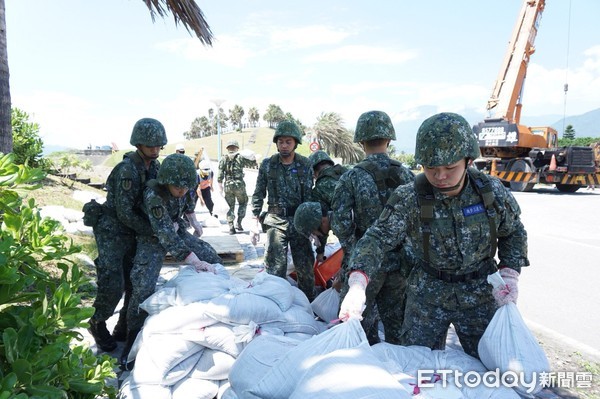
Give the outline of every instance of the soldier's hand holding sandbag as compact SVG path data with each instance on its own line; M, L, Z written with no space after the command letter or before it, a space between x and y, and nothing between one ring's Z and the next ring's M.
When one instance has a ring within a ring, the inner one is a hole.
M519 274L516 270L506 267L499 270L500 275L504 281L505 285L502 287L494 288L492 292L498 306L504 305L510 302L516 303L518 296L518 284Z
M368 283L368 279L364 272L360 271L352 271L348 281L349 289L341 305L340 309L339 318L344 321L354 318L362 320L362 313L365 308L366 296L365 291Z
M203 261L200 260L194 252L192 252L185 258L184 262L193 266L197 272L206 271L206 272L210 272L216 275L216 271L214 267L210 263Z

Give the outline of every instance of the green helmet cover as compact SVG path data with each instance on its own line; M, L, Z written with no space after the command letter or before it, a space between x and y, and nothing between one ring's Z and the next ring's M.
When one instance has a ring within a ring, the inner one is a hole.
M475 159L479 157L480 153L477 139L469 123L461 116L457 114L444 112L434 115L425 120L421 125L417 132L415 152L415 161L420 164L425 166L432 167L445 166L453 164L464 158Z
M165 185L169 184L178 187L186 187L191 190L196 188L198 183L196 169L193 161L188 157L182 154L175 153L166 157L161 164L158 172L157 179L160 184Z
M308 158L311 165L311 168L314 170L315 167L322 162L328 162L332 165L334 165L333 161L326 152L322 150L318 150L310 154Z
M134 126L130 140L130 144L134 146L140 145L144 145L148 147L161 147L167 144L167 138L164 126L158 120L150 118L144 118L139 120L138 120Z
M286 120L279 123L276 129L275 133L273 137L273 142L276 143L278 137L282 137L285 136L294 138L298 144L302 144L302 134L299 128L295 122Z
M234 146L238 148L239 150L239 144L237 140L229 140L225 148L227 149L232 146Z
M395 140L396 136L394 127L390 118L385 112L379 111L370 111L362 114L357 121L354 137L354 142L356 143L378 139L386 139Z
M312 233L313 231L318 230L321 224L322 212L320 203L316 202L304 202L297 209L294 216L294 225L298 233L308 238Z

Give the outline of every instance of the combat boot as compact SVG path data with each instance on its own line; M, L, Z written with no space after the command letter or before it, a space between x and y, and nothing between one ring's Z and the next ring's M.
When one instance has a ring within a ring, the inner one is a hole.
M97 347L103 351L110 352L114 350L117 346L116 342L107 329L105 321L98 321L93 318L89 320L90 327L87 329L94 339Z
M112 335L112 336L115 341L122 342L126 341L127 335L127 328L126 315L120 313L119 316L118 320L113 330Z
M239 219L236 226L236 230L241 231L243 231L244 230L241 224L241 222Z
M231 222L229 222L229 234L231 235L235 235L236 233L236 231L234 227L233 221Z
M127 332L127 339L124 347L119 359L119 365L121 370L126 371L131 371L133 368L135 363L135 359L131 361L128 361L129 354L140 330L135 330Z

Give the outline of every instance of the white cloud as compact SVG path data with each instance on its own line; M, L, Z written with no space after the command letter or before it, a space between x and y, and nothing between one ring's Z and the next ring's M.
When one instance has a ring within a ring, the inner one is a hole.
M197 61L208 61L227 66L241 68L245 66L249 59L255 57L259 54L235 37L225 35L221 35L214 40L212 47L203 46L197 39L191 38L179 39L159 43L155 46L162 50L181 55L185 59Z
M347 45L329 51L325 51L313 54L304 58L303 62L307 63L318 62L327 62L331 63L344 62L353 62L367 64L389 65L398 64L402 64L409 60L416 58L417 53L411 50L401 51L388 48L363 45Z
M273 30L270 35L272 44L278 47L284 46L294 48L305 48L323 45L331 45L339 43L352 34L341 29L317 25L311 25L298 28L283 29L281 28Z

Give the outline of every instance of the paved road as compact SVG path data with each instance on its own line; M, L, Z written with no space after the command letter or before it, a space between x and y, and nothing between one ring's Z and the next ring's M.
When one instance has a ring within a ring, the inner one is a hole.
M577 343L594 351L600 353L600 281L600 190L590 191L584 189L572 194L563 194L554 189L544 187L528 193L514 193L522 209L522 219L528 233L530 267L523 270L520 281L520 297L518 305L522 314L527 320Z

